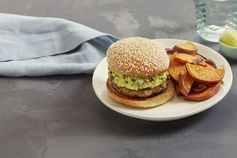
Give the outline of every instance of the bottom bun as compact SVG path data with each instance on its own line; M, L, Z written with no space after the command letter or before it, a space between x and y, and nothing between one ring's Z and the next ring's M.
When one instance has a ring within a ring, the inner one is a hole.
M171 80L169 80L167 89L161 93L152 97L147 98L143 99L137 98L130 98L126 96L122 95L119 93L113 88L111 80L108 79L106 84L108 91L108 93L109 97L118 102L124 105L132 107L143 108L149 108L164 104L165 103L173 97L175 93L174 86Z

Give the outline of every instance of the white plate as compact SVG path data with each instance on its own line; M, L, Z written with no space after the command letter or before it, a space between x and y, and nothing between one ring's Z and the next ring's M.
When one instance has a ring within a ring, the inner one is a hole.
M92 82L95 93L97 96L106 106L115 111L122 114L133 117L146 120L159 121L163 121L174 120L184 118L196 114L209 108L213 106L226 96L232 84L233 77L231 68L228 62L217 52L203 45L196 43L199 53L205 57L214 60L217 66L224 65L225 69L225 75L223 79L224 84L218 93L211 98L203 102L199 102L185 101L183 97L175 97L166 103L160 106L154 108L146 109L136 109L127 107L120 104L114 101L107 96L106 84L107 76L108 78L107 71L107 62L105 58L98 64L94 72ZM176 44L180 43L185 42L184 40L170 39L156 39L165 47L172 47Z

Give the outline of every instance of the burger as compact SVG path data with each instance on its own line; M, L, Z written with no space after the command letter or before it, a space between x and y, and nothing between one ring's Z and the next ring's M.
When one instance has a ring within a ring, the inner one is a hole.
M170 81L168 71L167 71L169 64L169 58L165 50L157 41L145 38L139 37L130 37L128 38L122 39L114 43L109 47L107 51L108 73L108 78L106 84L108 91L108 95L114 100L125 105L140 108L148 108L157 106L163 104L169 100L174 96L174 87L172 82Z

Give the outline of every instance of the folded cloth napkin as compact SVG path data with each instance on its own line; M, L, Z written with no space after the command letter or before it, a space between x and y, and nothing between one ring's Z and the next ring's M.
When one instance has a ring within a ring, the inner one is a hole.
M38 76L62 74L69 74L92 73L96 65L105 55L105 53L110 44L117 40L115 37L98 31L83 25L63 19L56 18L36 17L23 16L8 14L0 14L0 76Z

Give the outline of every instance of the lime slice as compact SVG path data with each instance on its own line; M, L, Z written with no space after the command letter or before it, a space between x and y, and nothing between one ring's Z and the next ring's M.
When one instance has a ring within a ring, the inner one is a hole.
M229 46L236 47L237 47L237 31L236 31L232 29L228 29L221 35L220 39L221 41L222 42L227 45Z

